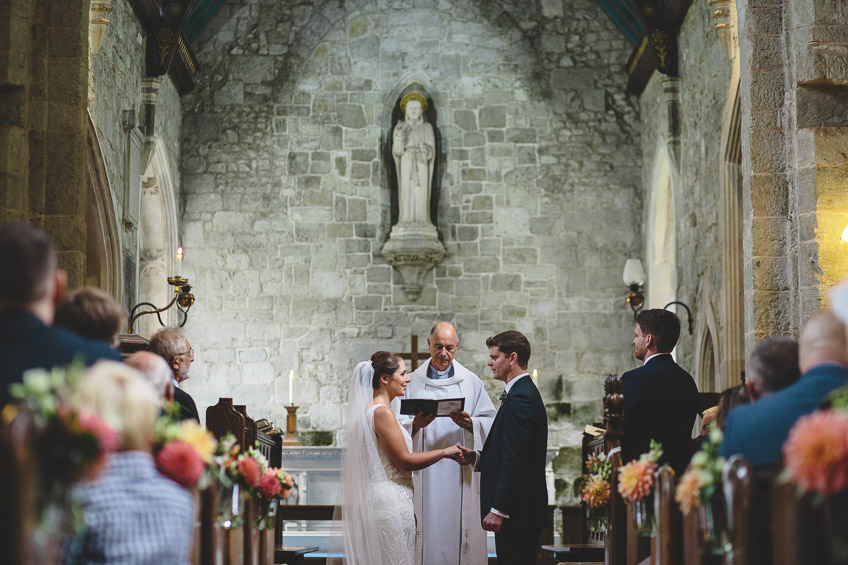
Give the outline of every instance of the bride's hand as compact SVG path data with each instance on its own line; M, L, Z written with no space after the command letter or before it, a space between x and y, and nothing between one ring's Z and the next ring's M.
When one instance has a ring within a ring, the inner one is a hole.
M452 459L460 464L463 464L463 458L461 452L457 446L452 446L443 449L443 458L448 458Z

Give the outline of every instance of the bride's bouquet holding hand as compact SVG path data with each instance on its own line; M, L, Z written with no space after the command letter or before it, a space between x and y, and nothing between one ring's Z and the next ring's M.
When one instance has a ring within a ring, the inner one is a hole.
M460 463L464 462L458 447L452 446L433 451L413 453L411 436L397 421L390 404L395 397L404 397L409 379L403 358L385 351L377 351L369 361L359 363L353 373L348 399L346 429L347 447L343 460L338 502L334 519L341 522L343 535L331 537L328 565L374 565L381 564L412 565L416 530L413 502L412 471L423 469L447 457Z

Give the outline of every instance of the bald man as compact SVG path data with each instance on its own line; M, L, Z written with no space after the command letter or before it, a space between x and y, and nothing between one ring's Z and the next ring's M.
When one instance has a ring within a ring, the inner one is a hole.
M125 363L140 372L144 377L153 387L161 399L169 401L173 401L173 391L171 382L173 374L171 369L165 359L159 355L148 351L139 351L132 354L126 358Z
M744 455L758 471L769 471L778 458L791 429L799 418L816 410L830 392L848 384L848 344L845 327L829 310L812 316L803 327L800 338L798 355L801 377L794 383L776 392L763 396L751 404L740 405L730 411L726 420L724 437L719 453L726 458L737 453Z
M398 419L412 435L414 451L421 452L459 444L474 450L481 450L494 420L496 411L479 377L454 360L459 344L456 328L448 322L440 322L433 326L427 341L431 356L424 364L411 374L405 398L444 399L461 397L465 399L465 410L446 417L425 416L420 413L414 418L398 414ZM457 466L453 461L444 460L414 475L414 502L419 531L416 537L416 562L425 565L478 565L487 563L486 533L480 524L479 473L473 473L470 466Z

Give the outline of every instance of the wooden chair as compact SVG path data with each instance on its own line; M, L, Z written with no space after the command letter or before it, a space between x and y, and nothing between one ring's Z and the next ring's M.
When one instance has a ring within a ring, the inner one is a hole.
M662 466L655 475L654 506L656 521L656 535L652 549L652 565L682 565L683 561L682 548L682 515L675 501L676 476L670 466Z
M804 563L827 564L826 540L823 534L824 527L821 509L814 506L812 495L797 496L795 485L777 480L772 483L770 494L771 502L771 513L770 518L772 537L773 565L786 565Z

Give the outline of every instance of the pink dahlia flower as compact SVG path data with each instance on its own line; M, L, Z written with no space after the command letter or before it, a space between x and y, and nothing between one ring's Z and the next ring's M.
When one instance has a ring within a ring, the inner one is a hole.
M205 468L203 461L192 446L182 440L170 441L162 447L156 455L156 462L158 470L164 475L187 488L195 486L198 482Z
M249 487L253 488L259 485L261 477L260 469L258 463L252 457L243 457L238 462L238 471L243 477L245 482Z
M275 497L280 494L282 487L280 480L276 475L270 474L265 474L260 479L258 487L261 494L266 498L270 499Z
M804 416L793 427L783 448L786 468L793 480L802 491L815 491L827 496L848 487L848 418L841 414L829 411L823 411Z

